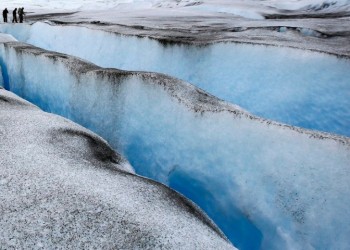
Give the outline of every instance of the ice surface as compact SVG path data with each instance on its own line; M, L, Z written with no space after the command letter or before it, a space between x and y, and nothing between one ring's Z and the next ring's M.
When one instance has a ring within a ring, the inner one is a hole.
M126 36L75 26L57 26L44 23L36 23L32 25L4 25L0 26L1 31L10 33L18 39L44 48L77 56L86 59L103 67L113 67L126 70L140 70L166 73L192 83L216 96L232 103L237 104L252 113L263 117L296 126L350 136L350 81L350 60L337 58L329 55L287 48L245 45L232 43L220 43L206 46L182 45L165 45L151 39ZM304 28L300 30L305 36L318 36L317 32Z
M33 105L0 88L0 190L0 244L2 249L83 249L87 248L102 249L234 249L206 216L191 202L174 191L156 182L125 172L130 166L119 154L114 152L105 141L91 132L61 117L43 112Z
M227 103L223 102L191 85L176 79L155 73L129 72L101 68L68 56L45 51L20 43L6 43L1 45L0 55L7 68L9 89L37 104L45 110L63 115L95 131L126 156L138 173L160 181L180 191L199 205L210 215L237 247L244 249L298 249L327 248L345 249L349 247L350 194L350 172L349 165L350 159L349 138L329 135L286 126L252 116Z
M3 0L2 5L10 9L25 5L26 11L30 12L51 11L79 11L84 12L95 11L104 11L103 15L112 18L114 14L123 11L129 12L136 11L155 11L169 9L174 9L179 12L194 12L198 14L202 12L219 13L226 13L233 14L247 18L259 19L263 18L262 13L277 9L286 10L328 11L340 11L349 10L350 0L263 0L192 0L116 0L112 1L106 0L102 1L86 0L62 0L58 1L36 0L35 2L31 0Z
M17 41L12 35L6 34L1 34L0 39L0 43L15 41Z
M281 9L293 10L302 9L312 11L310 10L323 11L334 11L338 9L349 9L350 1L348 0L335 0L337 1L331 0L294 0L282 1L274 0L272 1L276 4L274 6Z
M266 248L270 249L301 248L349 248L347 227L344 223L350 216L345 210L348 206L349 172L345 166L349 164L348 139L283 126L242 113L234 107L217 101L191 86L156 74L126 73L110 70L108 74L104 71L90 72L94 67L71 60L65 61L65 56L59 57L44 76L42 70L52 63L57 54L47 54L40 67L33 66L38 62L28 54L17 57L17 53L8 53L5 57L15 64L9 68L6 61L1 61L4 86L8 89L12 88L46 109L64 114L99 132L133 161L139 172L144 172L159 179L195 200L210 214L232 240L243 249ZM202 1L45 1L5 1L1 2L9 8L23 6L27 12L27 21L45 18L59 22L69 22L101 29L144 37L148 36L180 41L221 41L226 40L288 46L326 52L349 57L348 1L320 1L316 0L290 1L271 0L263 1L206 0ZM58 40L66 30L53 36L42 26L45 35ZM326 55L309 61L316 64L323 60L330 64ZM59 18L57 12L78 11L80 12ZM69 32L77 32L91 41L95 41L95 36L85 36L83 31L76 29ZM16 25L22 34L29 36L28 27ZM230 109L226 124L222 116L226 107ZM194 50L167 46L175 52ZM54 83L63 89L53 88L48 91L47 83ZM83 46L86 40L78 47L101 51L99 46L91 48ZM101 86L109 86L112 93L100 91ZM82 73L97 79L84 80L80 77ZM128 39L135 51L140 44ZM44 56L36 50L31 50L39 59ZM54 14L40 17L35 15L49 12ZM153 47L147 42L142 52ZM142 162L151 162L148 170ZM80 100L79 90L87 100ZM57 75L69 84L62 84ZM322 163L322 157L328 159L328 163ZM221 143L228 144L226 152ZM166 118L161 114L170 114L171 118ZM33 70L24 70L29 64ZM311 67L307 64L300 72ZM163 149L160 144L169 142ZM199 52L196 58L203 59ZM332 225L324 230L323 225ZM154 128L145 126L149 122ZM219 183L215 177L225 181ZM137 115L129 118L128 113ZM216 115L208 118L213 111ZM133 83L125 87L129 80ZM323 18L319 17L342 17L338 18ZM18 62L22 57L24 64ZM128 58L122 51L121 56ZM97 25L88 25L91 21ZM281 65L285 61L277 60ZM80 113L86 114L86 120ZM280 170L286 164L286 170ZM262 190L256 190L261 184ZM329 65L333 72L334 65ZM210 131L209 136L203 131ZM340 227L333 226L339 222ZM135 95L128 92L136 91Z

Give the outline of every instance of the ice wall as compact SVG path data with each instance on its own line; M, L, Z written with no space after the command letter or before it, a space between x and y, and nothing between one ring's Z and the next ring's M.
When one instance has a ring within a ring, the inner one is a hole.
M69 56L46 51L25 44L13 42L0 44L0 58L7 70L8 78L6 84L10 90L38 105L45 110L65 116L95 131L126 156L138 173L162 182L174 188L193 200L209 214L236 246L243 249L311 249L330 248L345 249L349 247L350 194L350 159L349 138L313 132L283 125L255 117L184 82L161 74L140 72L129 72L102 68Z
M9 88L8 83L9 82L7 69L6 65L3 60L4 59L0 58L0 73L1 71L0 78L0 87L7 88ZM13 36L6 34L1 34L0 37L0 43L15 41L17 41Z
M51 25L47 23L35 23L31 25L0 25L0 31L11 33L18 39L46 49L67 53L86 59L103 67L112 67L128 70L139 70L165 73L187 81L203 89L220 98L240 106L252 113L263 117L296 126L350 136L349 126L350 122L350 60L337 58L329 55L287 48L283 48L226 43L204 46L175 45L162 44L152 39L123 36L99 30L75 26L67 26Z

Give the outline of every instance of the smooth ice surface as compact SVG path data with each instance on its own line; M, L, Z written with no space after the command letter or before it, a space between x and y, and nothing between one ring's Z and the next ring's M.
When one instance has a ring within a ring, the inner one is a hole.
M36 23L32 25L1 25L0 30L11 34L18 39L47 49L70 54L86 59L103 67L114 67L119 69L161 72L180 78L197 86L222 99L238 105L258 116L292 125L310 129L350 136L350 59L340 59L330 55L294 49L230 43L221 43L205 46L183 45L165 45L151 39L126 36L75 26L57 26L44 23ZM310 30L305 29L301 31L310 36Z
M349 138L336 136L299 129L260 119L243 112L232 105L221 101L193 86L179 80L159 74L142 72L123 72L111 69L104 69L68 56L45 51L20 43L7 43L0 46L0 55L7 68L9 89L37 104L45 110L63 115L95 131L126 156L138 173L160 181L180 191L199 205L210 215L235 245L242 249L314 249L328 248L345 249L349 247L350 191L350 159Z
M43 112L33 105L7 91L0 89L0 205L0 241L1 249L169 249L234 249L212 223L193 203L163 185L130 173L130 165L103 140L91 132L61 117Z

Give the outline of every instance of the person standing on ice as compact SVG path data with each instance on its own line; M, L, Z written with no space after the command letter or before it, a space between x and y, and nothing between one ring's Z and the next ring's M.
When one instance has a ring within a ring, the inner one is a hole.
M17 9L16 7L13 11L13 18L12 23L13 23L17 22L15 23L19 22L17 20Z
M18 10L19 19L20 23L23 23L24 11L24 7L20 8Z
M4 22L7 22L7 17L8 11L6 7L3 11L3 18Z

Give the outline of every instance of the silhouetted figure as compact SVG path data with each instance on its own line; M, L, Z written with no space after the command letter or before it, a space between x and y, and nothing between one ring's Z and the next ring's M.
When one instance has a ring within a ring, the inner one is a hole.
M15 23L19 22L17 20L17 9L16 7L13 11L13 18L12 22L14 23L17 22Z
M3 11L3 18L4 22L7 22L7 19L8 11L6 7Z
M24 13L24 7L20 8L18 10L19 19L20 23L23 23Z

